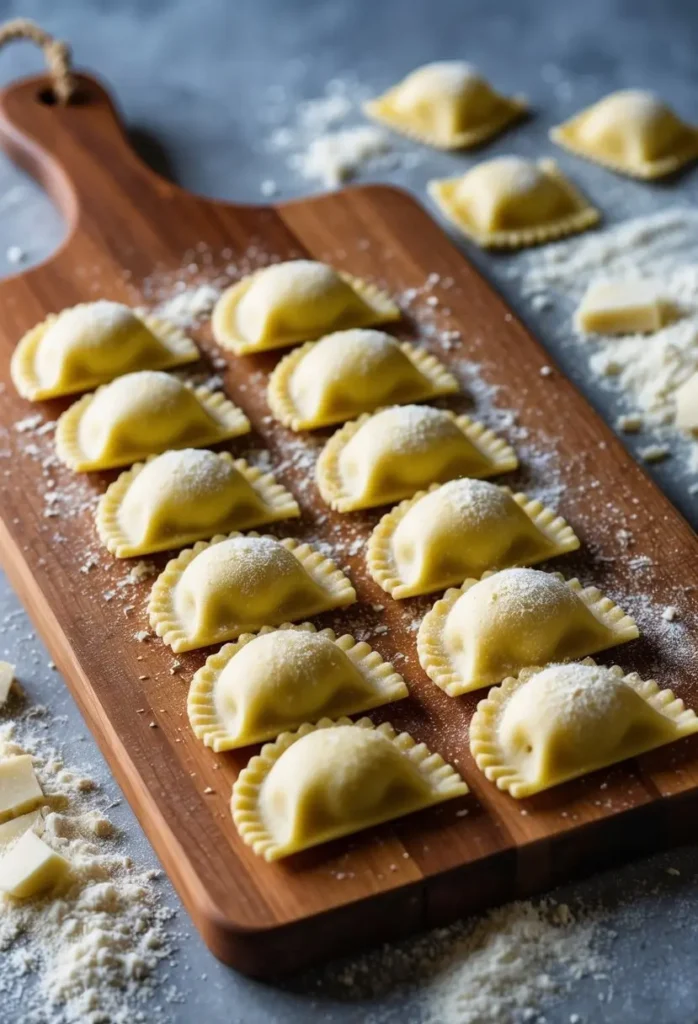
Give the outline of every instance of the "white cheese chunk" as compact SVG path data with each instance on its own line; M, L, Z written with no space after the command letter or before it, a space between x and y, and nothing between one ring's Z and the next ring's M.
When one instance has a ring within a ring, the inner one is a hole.
M15 666L5 661L0 661L0 706L4 705L8 698L10 690L14 681Z
M583 333L612 334L625 335L639 333L650 333L660 330L664 321L664 306L657 293L657 285L648 281L603 281L589 286L575 314L576 327Z
M35 810L11 819L0 825L0 855L6 850L22 835L31 829L35 830L36 823L40 821L42 816L40 810Z
M676 408L675 417L676 425L681 429L694 434L698 433L698 373L695 373L678 388L675 395Z
M0 823L8 820L33 809L43 802L43 792L34 772L31 755L21 755L0 760Z
M0 889L12 896L19 899L32 897L48 890L64 879L69 870L69 863L59 854L54 851L32 831L27 831L0 859Z

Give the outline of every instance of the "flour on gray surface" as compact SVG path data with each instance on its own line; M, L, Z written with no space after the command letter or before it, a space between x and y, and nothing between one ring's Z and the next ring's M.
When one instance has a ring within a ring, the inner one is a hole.
M267 140L268 150L283 155L287 167L296 172L306 181L318 183L327 188L333 188L357 176L361 171L395 167L399 164L414 163L420 158L413 148L410 152L389 133L380 127L367 124L361 112L361 102L368 98L370 92L353 80L336 78L327 83L323 96L294 103L285 93L273 92L270 97L271 105L267 112L267 120L283 122L270 131Z
M524 293L537 308L551 303L565 318L561 330L563 340L575 344L586 355L591 372L604 386L617 391L633 417L629 422L633 431L643 426L679 442L679 435L672 427L676 389L698 369L698 213L690 209L673 209L627 221L608 230L533 251L511 269L512 276L520 277ZM650 278L657 282L663 296L675 309L675 318L653 334L619 336L579 336L575 331L571 314L589 283L608 279L633 280ZM679 450L690 461L696 445L682 438ZM648 458L659 458L650 445Z
M157 871L139 869L120 849L113 825L102 809L97 785L90 776L65 765L59 752L51 744L49 735L59 727L41 706L28 705L18 699L4 709L0 723L0 758L26 752L33 756L35 770L46 796L42 838L71 863L70 882L59 892L41 899L22 902L0 897L0 953L2 957L0 995L6 1012L24 1024L128 1024L163 1021L163 1014L144 1003L153 997L162 980L156 966L171 955L167 924L172 913L158 904Z
M389 945L346 964L330 966L321 977L321 986L346 991L353 999L383 996L389 993L417 996L420 1024L511 1024L515 1021L543 1020L543 1008L567 992L574 981L586 976L597 976L604 964L594 945L599 923L593 915L574 914L568 905L548 899L541 901L512 903L475 919L437 930L399 945ZM366 1013L366 1024L379 1024L381 1017Z
M374 126L366 125L359 125L324 134L311 140L304 151L293 154L289 160L289 166L298 171L304 179L319 182L329 188L333 188L354 177L358 169L372 159L390 151L391 145L386 132Z

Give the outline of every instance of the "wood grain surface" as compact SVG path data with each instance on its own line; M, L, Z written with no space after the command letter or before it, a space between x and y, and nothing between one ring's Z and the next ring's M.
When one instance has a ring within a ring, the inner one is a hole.
M473 792L465 798L274 865L263 863L238 838L228 810L231 785L253 750L216 756L194 739L184 710L189 679L209 651L174 657L156 637L140 643L133 634L148 628L145 610L150 582L129 583L130 564L114 560L98 544L92 518L95 501L116 473L76 477L55 462L50 426L68 401L31 406L18 397L9 378L10 355L21 334L50 312L99 297L150 306L180 282L216 281L220 285L269 260L309 255L371 279L408 299L409 313L396 332L432 348L463 381L464 396L438 404L487 416L519 449L523 470L505 482L549 494L583 540L580 553L555 560L554 567L603 588L639 617L645 637L601 658L652 675L695 705L692 595L698 551L693 531L637 466L591 408L559 372L540 374L550 361L539 344L409 194L372 185L270 208L235 206L199 198L158 177L133 153L109 97L93 79L81 76L78 101L64 108L51 103L47 80L37 77L11 86L0 99L0 136L7 152L43 182L67 217L66 241L48 261L0 284L0 550L2 562L187 908L214 954L248 974L269 976L544 888L610 860L686 839L695 829L698 789L698 739L688 740L519 803L499 792L475 768L468 750L468 723L481 693L451 700L426 678L416 658L415 627L433 598L394 603L366 575L363 545L380 512L338 516L322 505L312 479L312 455L319 441L296 437L270 420L264 384L279 355L238 358L215 349L207 322L192 334L223 377L225 389L250 417L255 433L228 446L236 455L258 459L266 448L275 472L302 503L303 519L271 530L326 543L352 575L360 605L316 618L317 624L365 636L407 679L412 697L370 715L413 733L459 768ZM676 627L661 620L661 608L671 603L680 609ZM431 274L437 306L426 303L425 283ZM461 341L441 343L447 330L459 330Z

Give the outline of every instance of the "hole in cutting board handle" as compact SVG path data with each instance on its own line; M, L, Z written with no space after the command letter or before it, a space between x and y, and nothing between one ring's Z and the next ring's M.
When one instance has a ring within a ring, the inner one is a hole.
M48 106L54 106L58 105L58 100L54 91L51 87L47 87L40 90L37 94L37 100L42 104ZM89 100L89 94L84 91L85 90L81 88L72 94L67 105L70 106L85 105Z

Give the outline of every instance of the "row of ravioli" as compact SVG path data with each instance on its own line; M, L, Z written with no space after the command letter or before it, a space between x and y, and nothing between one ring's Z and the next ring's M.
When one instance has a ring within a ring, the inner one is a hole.
M187 711L196 736L217 752L277 738L244 768L233 789L232 813L243 840L270 860L468 792L456 770L405 733L345 717L409 696L403 678L366 643L317 628L307 619L357 601L347 575L311 544L242 531L300 514L295 498L273 476L229 455L202 447L248 432L250 422L224 395L192 387L162 370L197 358L195 345L168 324L115 303L99 302L70 309L34 329L18 345L12 369L19 391L35 399L101 385L62 414L56 433L57 451L70 467L82 471L132 464L108 489L97 507L97 532L117 558L194 545L170 561L151 589L150 625L176 653L224 643L191 681ZM470 746L479 767L501 788L519 798L698 730L698 720L669 690L588 661L588 655L638 637L634 621L595 588L529 566L580 547L573 530L552 508L485 479L517 468L515 451L484 426L445 410L412 403L455 392L459 384L435 357L368 325L399 317L399 310L376 288L306 260L264 269L223 293L213 317L215 338L237 352L297 345L270 375L271 410L293 430L347 421L327 442L317 463L317 482L323 498L340 512L401 502L383 515L366 545L368 572L394 600L447 590L421 622L417 640L419 659L429 678L452 697L494 685L471 721Z
M504 248L533 245L584 230L599 221L599 213L549 158L533 161L507 155L483 162L461 175L429 182L428 191L444 215L463 233L481 246ZM484 143L528 114L528 105L523 97L501 95L472 65L462 61L440 61L418 68L382 95L364 104L365 114L412 139L440 149L466 149ZM647 180L669 175L698 158L698 127L685 122L657 96L644 90L626 89L609 94L549 132L552 141L576 155L587 158L618 173Z

